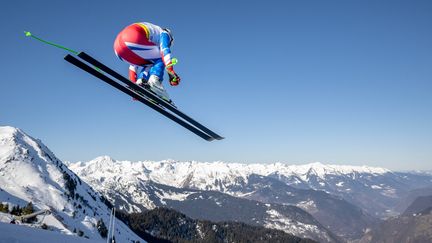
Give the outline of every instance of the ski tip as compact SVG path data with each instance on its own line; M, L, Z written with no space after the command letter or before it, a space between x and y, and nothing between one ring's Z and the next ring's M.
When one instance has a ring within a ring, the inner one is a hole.
M25 36L29 37L32 36L31 32L27 31L25 31L24 30Z
M64 56L65 61L66 60L70 59L70 56L72 55L68 54Z
M84 60L87 56L87 58L91 58L88 54L83 51L82 51L77 54L80 58L84 58Z
M218 136L214 137L210 137L209 139L205 139L208 141L221 140L225 139L223 138L225 137Z
M212 133L208 133L213 139L218 140L222 140L226 138L224 137L223 137L215 133L210 131Z

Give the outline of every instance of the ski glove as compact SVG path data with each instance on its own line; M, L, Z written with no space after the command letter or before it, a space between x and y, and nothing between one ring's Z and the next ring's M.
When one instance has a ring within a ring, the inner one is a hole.
M172 73L168 72L170 84L172 86L177 86L180 82L181 79L180 78L175 72Z

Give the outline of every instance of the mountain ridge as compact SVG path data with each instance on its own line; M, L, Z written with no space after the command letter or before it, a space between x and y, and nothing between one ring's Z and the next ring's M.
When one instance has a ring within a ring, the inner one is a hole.
M51 213L38 218L40 224L44 224L50 230L97 240L102 240L103 236L99 231L97 225L102 224L108 225L110 214L110 209L105 203L101 194L95 191L70 170L39 140L33 138L17 128L7 126L8 127L0 127L0 203L5 203L9 208L18 207L24 207L23 203L31 203L36 210L47 210ZM141 239L126 226L118 220L116 230L116 237L123 242L133 242Z
M424 174L412 174L404 172L397 172L379 167L334 165L324 165L320 163L314 163L303 165L290 165L278 163L270 164L251 164L229 163L219 161L215 162L181 161L168 160L158 161L117 161L108 156L102 156L90 161L71 163L70 167L82 175L96 173L100 178L112 174L112 170L116 170L116 174L138 175L142 180L151 180L161 184L169 185L174 187L205 190L213 190L231 194L239 197L239 192L231 189L248 183L248 178L251 174L255 174L275 178L295 188L321 190L344 199L353 204L359 206L374 217L383 218L401 213L394 199L402 197L420 185L432 187L432 175ZM106 170L107 166L102 165L108 161L111 172ZM365 197L376 202L373 204L367 203Z
M362 236L364 232L375 226L381 218L402 213L395 208L400 198L420 184L432 184L432 177L423 175L396 172L380 167L336 165L325 165L321 163L312 163L304 165L289 165L280 163L266 164L251 164L229 163L220 161L210 162L164 160L160 161L138 161L134 162L116 160L108 156L100 156L93 160L85 162L70 163L70 168L97 187L111 195L121 193L121 190L105 187L101 184L111 180L117 187L121 184L132 191L137 190L137 185L133 185L138 179L142 185L150 182L171 187L168 194L163 192L157 185L153 190L162 192L157 196L145 199L150 203L161 201L168 195L168 200L181 201L184 205L186 199L191 195L193 190L222 192L232 196L267 203L298 206L314 216L321 223L339 236L350 240L354 240ZM143 186L147 191L151 193L147 186Z

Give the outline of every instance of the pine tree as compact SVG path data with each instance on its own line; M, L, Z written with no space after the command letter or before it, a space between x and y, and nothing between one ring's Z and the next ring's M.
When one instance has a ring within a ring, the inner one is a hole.
M17 205L15 206L13 206L11 212L12 215L20 216L22 212L22 209Z
M34 210L32 202L29 202L22 210L22 214L25 215L31 214L35 211Z
M106 238L108 233L108 231L105 224L104 223L102 219L99 219L97 222L97 228L101 236L101 237Z
M9 213L9 205L6 203L3 208L4 208L4 212L7 213Z

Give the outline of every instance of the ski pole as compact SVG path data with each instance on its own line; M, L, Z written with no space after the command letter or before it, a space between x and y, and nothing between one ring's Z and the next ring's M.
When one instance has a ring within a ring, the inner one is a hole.
M24 31L25 35L39 41L52 46L68 51L76 55L78 55L79 52L76 51L71 49L55 43L44 40L34 35L30 32L28 31Z
M65 50L74 54L74 55L78 55L79 53L79 52L61 45L51 42L45 40L34 35L30 32L28 31L24 31L25 35L41 42L58 48ZM93 66L97 71L101 72L101 71L98 67L94 66Z

